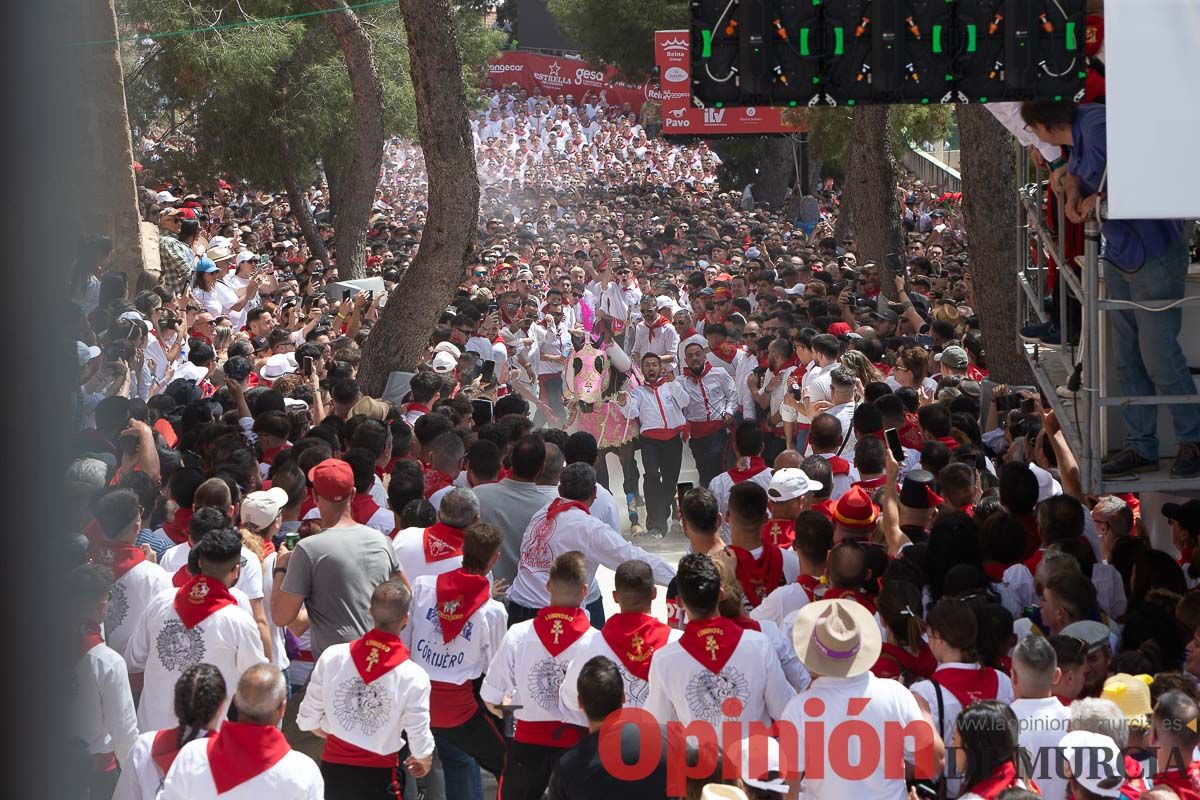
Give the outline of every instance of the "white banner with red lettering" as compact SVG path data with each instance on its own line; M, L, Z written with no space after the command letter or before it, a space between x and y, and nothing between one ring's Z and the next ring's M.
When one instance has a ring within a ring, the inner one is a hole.
M649 81L641 86L614 80L615 70L610 67L599 67L578 59L549 56L523 51L506 51L489 62L488 78L494 88L516 84L530 93L536 85L543 94L552 98L559 95L569 96L578 104L587 96L593 99L604 99L610 107L627 105L632 113L639 113L646 99L660 100L660 89Z

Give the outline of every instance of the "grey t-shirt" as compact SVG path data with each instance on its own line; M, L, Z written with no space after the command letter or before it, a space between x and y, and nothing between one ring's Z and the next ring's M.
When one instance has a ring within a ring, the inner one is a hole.
M374 626L369 614L370 599L375 588L399 569L391 542L379 531L363 525L327 528L320 533L301 540L289 561L282 588L286 592L303 596L310 621L312 652L316 658L329 646L354 640Z

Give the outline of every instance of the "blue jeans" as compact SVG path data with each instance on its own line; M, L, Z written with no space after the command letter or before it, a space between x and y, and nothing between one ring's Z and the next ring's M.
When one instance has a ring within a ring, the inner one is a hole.
M444 797L449 800L482 800L482 784L480 768L475 760L444 737L435 732L434 735L444 777L445 790Z
M1178 307L1164 312L1151 312L1136 310L1109 312L1113 325L1117 390L1124 396L1196 394L1196 387L1178 341L1183 311ZM1187 242L1182 237L1159 257L1147 260L1139 272L1125 272L1106 261L1104 274L1109 298L1123 300L1172 300L1184 297L1189 255ZM1121 411L1128 430L1126 446L1134 448L1142 457L1153 460L1158 458L1157 420L1158 406L1127 406ZM1200 442L1200 402L1169 405L1176 438L1181 443Z

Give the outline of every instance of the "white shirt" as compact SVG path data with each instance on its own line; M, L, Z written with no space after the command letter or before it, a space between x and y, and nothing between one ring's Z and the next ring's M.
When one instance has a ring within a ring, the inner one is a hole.
M770 620L758 620L763 634L767 636L778 659L789 684L798 692L802 691L810 685L812 680L810 674L799 659L790 636L790 626L785 633L781 626Z
M547 536L539 537L537 530L549 510L548 506L533 515L522 537L517 574L508 593L509 599L528 608L541 608L550 604L549 592L546 586L551 566L558 555L575 550L584 554L587 579L590 586L600 563L614 570L623 562L634 559L643 561L651 566L656 584L666 586L675 575L675 570L661 558L631 544L606 523L592 515L575 508L568 509L557 516Z
M1066 732L1071 710L1054 697L1033 699L1015 699L1010 706L1018 721L1019 743L1034 758L1045 758L1039 754L1047 753L1056 754L1048 748L1056 748ZM1057 764L1041 761L1035 767L1034 777L1045 798L1066 798L1067 780L1058 776Z
M643 435L647 430L680 429L687 423L683 410L691 401L680 381L676 379L652 388L644 385L636 387L629 391L628 398L622 409L624 416L629 419L638 419Z
M810 722L826 735L820 752L828 754L831 733L838 724L847 720L848 703L868 701L852 718L856 722L862 721L879 735L879 756L870 775L860 780L848 780L832 769L827 754L821 779L806 774L803 784L805 800L905 800L907 793L903 768L897 764L884 764L885 725L903 728L909 724L923 722L924 718L912 693L897 681L878 678L868 671L850 678L820 677L788 703L781 717L795 729L799 747L796 769L805 772L805 723ZM844 763L858 765L863 763L861 738L851 736L845 740ZM903 740L903 760L913 764L916 755L914 738L906 736ZM819 717L806 715L806 704L813 697L823 702L824 714ZM884 774L900 776L889 778Z
M268 798L295 800L325 800L324 783L318 766L312 759L296 750L290 750L281 760L265 771L220 795L221 800L261 800ZM180 751L167 776L159 800L214 800L218 797L208 759L208 740L198 740L188 744Z
M152 599L172 586L170 575L161 567L147 560L141 562L128 571L111 586L108 609L104 624L105 641L116 653L123 653L136 624Z
M257 555L247 548L243 547L241 552L243 561L238 581L234 585L251 600L262 599L264 595L264 584L261 563ZM187 564L191 545L186 541L165 551L159 562L160 566L170 577ZM272 585L267 583L268 588Z
M288 668L291 663L286 654L284 630L275 624L272 615L269 602L263 602L263 609L267 624L270 637L272 654L271 661L281 671ZM273 572L278 556L278 551L267 556L262 562L262 576L264 594L268 596L273 587L274 577Z
M649 682L631 674L622 660L613 650L602 634L591 638L588 645L579 648L568 667L563 680L560 694L566 721L572 724L584 726L588 724L579 704L577 681L584 665L593 657L602 656L613 662L621 673L624 692L623 706L641 708L645 706L649 690ZM682 631L674 628L668 630L668 643L675 641L682 635Z
M727 722L761 722L767 724L780 718L794 692L785 675L770 639L764 633L744 629L735 650L718 674L714 673L694 658L676 641L669 643L653 656L649 676L649 690L645 707L661 724L677 720L686 724L698 720L713 725L720 743ZM742 703L742 714L735 718L727 717L722 710L723 702L732 696Z
M174 685L187 667L202 662L216 666L224 678L228 693L232 694L242 673L250 667L266 661L258 628L250 614L236 605L223 606L189 630L184 627L173 605L178 589L173 588L161 593L152 600L136 626L125 652L125 658L131 672L144 672L144 685L138 709L138 721L141 729L152 730L174 727L179 723L174 711Z
M123 766L112 800L157 800L164 783L165 775L161 773L151 756L152 745L159 731L150 731L139 735L130 752L127 763Z
M392 542L398 564L411 585L417 578L426 575L435 576L462 567L462 554L430 562L426 560L424 549L424 527L414 527L403 529L397 533Z
M750 611L749 616L753 619L760 622L769 621L783 627L785 617L798 610L812 600L805 588L793 580L775 589L756 607Z
M720 420L725 415L734 415L738 408L738 393L732 377L724 370L715 368L697 379L685 368L679 381L687 393L689 401L683 411L688 421L711 421Z
M715 496L718 504L718 508L723 517L721 532L723 538L727 544L730 540L729 524L725 517L727 513L729 496L735 482L730 473L726 471L715 477L710 482L708 488ZM759 485L766 491L769 487L773 471L769 466L748 479Z
M641 318L638 309L642 292L637 287L622 288L617 281L613 281L601 294L600 299L599 311L621 322L628 322L632 315L634 319Z
M590 645L592 639L600 637L600 632L590 627L574 642L556 657L550 655L533 628L533 619L512 625L504 636L499 649L488 668L479 695L485 702L498 705L507 697L511 703L524 707L514 712L516 720L532 722L563 721L564 715L560 697L560 689L569 664L578 652Z
M428 674L410 658L368 684L361 677L350 653L350 642L327 647L319 657L298 710L296 723L299 729L309 731L321 730L361 749L384 756L399 752L407 741L414 756L421 758L431 755L435 747L430 725L430 680Z
M637 324L634 333L634 343L629 355L635 363L640 365L642 357L648 353L678 357L679 337L677 332L669 322L655 329L654 336L650 338L650 328L643 320ZM664 365L664 371L673 371L678 372L678 361Z
M941 733L944 741L948 741L952 738L955 722L962 709L962 705L951 691L943 685L941 694L943 703L942 717L944 724ZM935 726L939 721L937 691L930 680L921 680L910 686L912 693L920 696L928 703ZM998 676L997 695L995 699L1006 704L1012 703L1014 696L1010 678L1002 672L996 671ZM978 664L954 662L940 663L937 669L952 668L972 669L976 670L989 669ZM953 797L959 791L961 779L947 776L948 795ZM938 676L935 670L934 679Z
M402 631L401 638L409 648L413 662L417 664L434 680L445 683L460 684L477 678L482 675L497 652L507 629L507 612L502 603L490 598L472 615L458 635L447 644L444 640L437 610L436 576L422 576L412 582L413 596L409 623Z
M89 754L114 753L119 764L124 768L130 751L139 732L126 664L120 654L101 641L90 649L77 662L74 671L77 687L73 734L84 742Z
M807 369L801 381L802 396L806 396L810 402L823 401L830 401L832 389L830 373L839 366L839 362L836 361L824 366L819 366L815 362ZM801 423L811 423L811 419L804 414L793 409L795 420Z

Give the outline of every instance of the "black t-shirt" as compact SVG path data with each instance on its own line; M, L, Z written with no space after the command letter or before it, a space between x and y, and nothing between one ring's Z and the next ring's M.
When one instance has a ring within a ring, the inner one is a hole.
M618 797L622 800L664 800L666 796L666 743L665 728L658 726L656 731L660 737L660 754L657 766L651 774L639 781L625 781L611 775L602 763L598 750L600 737L599 732L588 734L573 748L562 755L551 776L548 788L549 800L611 800ZM640 729L633 725L625 725L621 732L621 759L626 764L636 764L642 751Z

